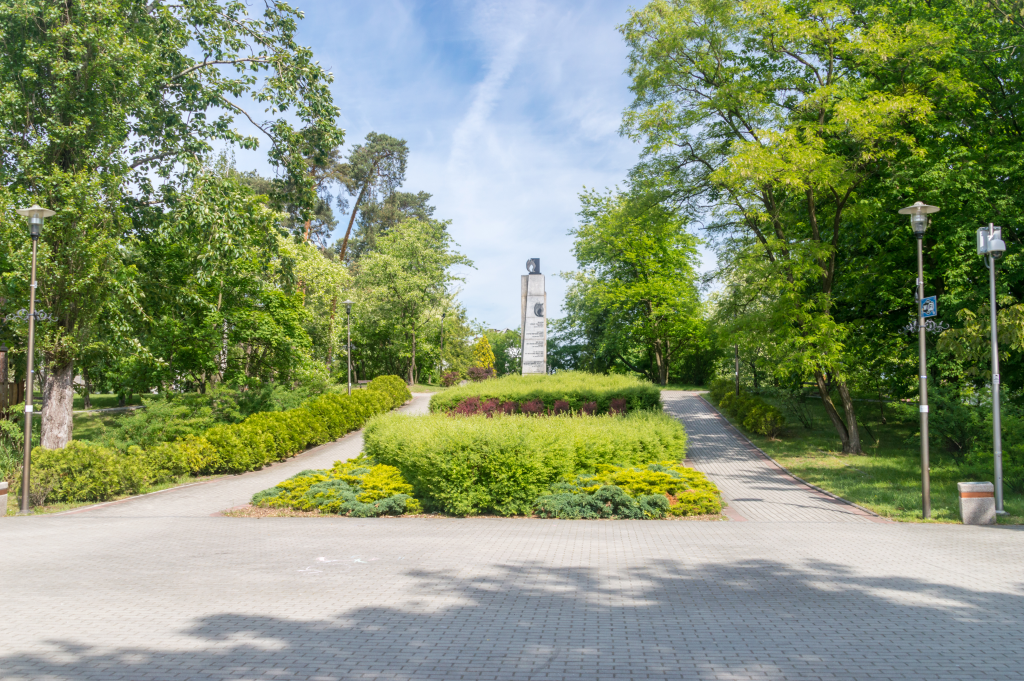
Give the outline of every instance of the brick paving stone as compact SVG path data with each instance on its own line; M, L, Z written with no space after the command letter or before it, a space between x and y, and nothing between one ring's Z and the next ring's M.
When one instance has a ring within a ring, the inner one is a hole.
M763 455L744 438L737 434L729 423L696 392L662 391L663 401L666 411L682 421L688 433L687 460L694 468L703 472L719 487L730 510L737 512L743 520L759 522L871 522L878 519L855 506L822 493L794 479Z
M209 514L306 467L323 467L352 450L344 440L266 473L262 471L71 515L0 519L0 587L5 615L0 619L0 680L168 679L377 681L595 679L675 679L775 681L1021 679L1024 657L1019 639L1024 621L1024 528L827 522L576 521L485 518L228 518ZM691 430L691 452L704 446ZM743 509L756 521L757 507Z

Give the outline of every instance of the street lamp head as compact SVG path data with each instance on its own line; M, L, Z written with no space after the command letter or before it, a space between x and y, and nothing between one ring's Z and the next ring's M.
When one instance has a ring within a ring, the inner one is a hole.
M18 214L29 218L30 234L31 238L38 238L41 233L42 224L44 219L55 215L55 211L44 208L35 203L34 205L28 208L15 210Z
M919 201L910 206L899 210L898 214L910 215L912 228L916 237L922 238L927 228L929 219L928 215L936 213L940 210L938 207L925 204Z
M351 313L351 307L354 303L354 301L347 300L342 303L346 306L346 313L350 315Z

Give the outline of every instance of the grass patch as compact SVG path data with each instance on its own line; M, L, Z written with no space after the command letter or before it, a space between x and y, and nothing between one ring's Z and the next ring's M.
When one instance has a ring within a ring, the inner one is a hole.
M585 412L589 414L604 414L612 411L661 410L660 389L649 382L623 375L601 375L572 371L549 375L512 375L453 387L433 395L430 405L431 412L451 412L471 398L490 403L496 408L514 403L513 412L543 409L545 413L557 413L561 411Z
M765 401L779 408L787 417L787 425L776 439L754 434L723 412L726 418L762 450L799 478L893 520L908 522L959 523L959 499L956 484L967 480L961 470L933 444L930 471L932 518L928 522L922 518L920 454L916 420L901 419L900 411L880 403L862 402L857 404L864 455L841 455L841 443L825 412L820 400L810 399L802 402L766 397ZM999 518L999 524L1024 524L1024 496L1007 491L1004 495L1004 507L1008 514Z
M142 404L142 397L153 397L153 395L148 395L134 394L126 397L124 405L120 405L118 396L115 394L90 394L91 409L97 409L114 408L122 406L133 406ZM73 398L73 410L83 410L85 409L83 396L76 394Z

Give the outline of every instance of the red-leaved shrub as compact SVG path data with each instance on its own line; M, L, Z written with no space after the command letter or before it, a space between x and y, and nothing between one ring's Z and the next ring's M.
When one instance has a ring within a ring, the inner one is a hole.
M461 376L460 372L453 370L443 375L441 381L443 387L451 387L457 383L461 380Z
M609 410L609 414L622 414L626 412L627 406L627 400L624 398L615 398L610 401Z
M481 403L480 408L481 413L486 414L487 418L493 418L494 412L498 410L499 406L498 399L492 399L485 402Z
M468 398L459 404L453 411L454 414L463 415L472 415L480 413L481 403L479 397L474 396Z
M584 404L581 409L582 413L586 415L593 415L596 411L598 406L596 401L591 401Z
M567 401L563 400L556 400L553 405L552 412L553 415L557 415L571 412L571 406Z
M501 404L500 407L501 412L505 414L515 414L518 410L518 404L514 401L508 401Z
M538 398L524 403L521 406L521 413L533 415L540 415L545 413L545 407L542 400Z
M495 373L494 369L489 367L486 368L482 367L474 367L467 370L468 378L473 381L481 381L493 377Z

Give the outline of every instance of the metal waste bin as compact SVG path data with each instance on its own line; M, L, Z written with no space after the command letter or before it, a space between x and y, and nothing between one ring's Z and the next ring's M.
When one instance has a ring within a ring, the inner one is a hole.
M994 491L994 485L990 482L958 482L960 518L964 525L990 525L996 523Z

